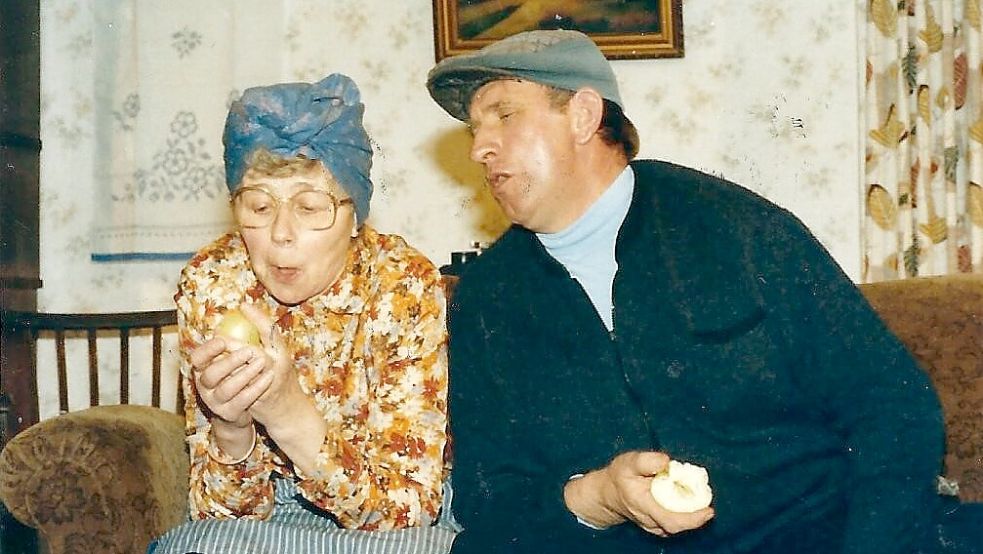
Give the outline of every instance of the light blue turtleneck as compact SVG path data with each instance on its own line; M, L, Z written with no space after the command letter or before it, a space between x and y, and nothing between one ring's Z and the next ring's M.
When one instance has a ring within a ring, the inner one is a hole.
M536 235L549 254L562 264L573 278L579 282L587 294L608 331L613 329L612 297L614 277L618 267L615 257L615 245L619 231L629 209L633 193L635 178L631 167L627 166L607 189L580 218L565 229L555 233L537 233Z

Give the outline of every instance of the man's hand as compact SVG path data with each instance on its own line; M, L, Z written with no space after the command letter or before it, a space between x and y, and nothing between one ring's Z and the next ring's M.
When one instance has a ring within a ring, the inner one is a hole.
M667 511L655 501L650 492L651 477L667 468L669 456L658 452L632 452L619 454L605 467L586 474L583 478L570 481L564 489L564 499L569 510L583 520L595 526L604 528L630 521L647 532L663 537L701 527L715 515L711 507L690 513L679 513Z

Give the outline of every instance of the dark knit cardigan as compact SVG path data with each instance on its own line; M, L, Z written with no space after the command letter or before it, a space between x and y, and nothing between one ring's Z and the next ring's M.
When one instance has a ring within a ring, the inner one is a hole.
M523 552L817 552L896 553L913 551L928 522L923 514L934 501L934 477L939 473L944 441L941 411L931 383L818 242L794 216L741 187L695 171L659 162L634 162L637 187L615 248L619 269L614 281L614 331L608 333L584 291L528 230L515 226L465 269L450 309L450 416L455 445L454 476L455 512L466 530L455 541L454 553ZM604 466L615 454L634 449L656 450L707 467L714 492L715 519L704 528L664 540L648 535L629 523L599 532L579 524L563 505L562 489L569 476Z

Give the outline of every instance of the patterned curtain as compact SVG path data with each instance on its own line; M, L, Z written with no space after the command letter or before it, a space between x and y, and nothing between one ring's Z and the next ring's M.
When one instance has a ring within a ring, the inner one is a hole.
M55 122L52 131L72 140L45 142L42 179L92 189L100 212L92 224L89 246L92 261L149 260L182 260L231 226L222 160L221 134L228 103L246 86L282 78L286 73L284 49L279 30L284 26L283 3L257 0L202 2L195 0L101 0L94 2L50 1L42 18L42 34L45 38L42 119ZM79 37L65 48L59 46L66 32ZM277 30L258 34L255 29Z
M930 275L983 272L983 80L981 18L981 0L869 0L867 12L866 39L866 131L864 253L862 281L867 282Z

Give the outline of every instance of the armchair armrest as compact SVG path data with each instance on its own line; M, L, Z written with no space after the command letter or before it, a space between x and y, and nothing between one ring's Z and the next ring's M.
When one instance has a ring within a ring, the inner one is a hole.
M59 416L34 425L11 439L0 455L0 498L16 518L28 526L38 529L51 554L78 552L144 553L150 540L186 519L188 510L187 495L189 462L184 440L184 420L179 415L148 406L119 405L96 407Z

